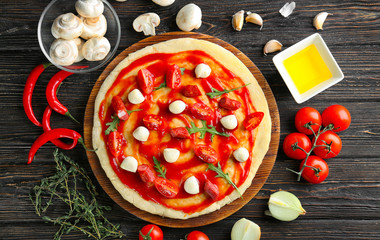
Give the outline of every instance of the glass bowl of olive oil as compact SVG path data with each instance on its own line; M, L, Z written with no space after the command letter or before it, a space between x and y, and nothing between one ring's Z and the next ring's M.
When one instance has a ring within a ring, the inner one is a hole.
M274 56L273 61L275 65L297 103L302 103L342 80L344 76L341 70L319 33L315 33Z

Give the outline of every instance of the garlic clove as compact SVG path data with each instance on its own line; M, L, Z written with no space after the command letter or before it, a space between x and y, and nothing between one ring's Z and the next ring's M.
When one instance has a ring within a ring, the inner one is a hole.
M237 31L241 31L243 26L244 20L244 12L245 14L244 10L241 10L239 11L233 15L232 21L232 25L235 30Z
M326 12L322 12L318 14L314 17L313 22L313 26L318 30L323 30L323 25L328 15L333 15L331 14Z
M290 3L288 1L279 11L279 12L282 16L286 18L287 17L291 14L292 14L292 13L296 6L296 4L294 1Z
M98 37L102 37L106 34L107 28L107 22L105 17L102 13L100 16L93 18L88 18L80 17L83 22L84 28L83 26L83 31L80 37L87 40L91 38Z
M181 8L176 17L176 23L179 29L183 31L191 31L195 29L199 29L202 23L202 12L200 8L196 5L192 3L190 3Z
M74 62L79 62L83 60L84 58L81 50L83 45L84 45L84 40L80 38L77 38L73 40L77 46L78 50L78 56Z
M259 226L255 223L245 218L242 218L235 223L231 231L231 240L259 240L261 236L261 230Z
M145 101L145 98L139 89L135 89L131 91L128 95L128 101L133 104L139 104Z
M205 78L209 77L211 73L211 69L209 65L203 63L196 65L195 72L196 78Z
M168 6L174 3L176 1L174 0L151 0L156 4L162 6Z
M136 32L143 32L145 36L152 35L156 35L155 31L155 27L157 27L160 23L160 17L155 13L151 13L153 12L149 13L146 13L139 16L133 21L133 27Z
M97 38L92 38L86 41L82 48L82 53L85 59L89 61L98 61L102 60L107 56L109 52L111 47L109 42L107 38L103 37L95 37Z
M263 25L263 20L259 14L250 12L247 12L247 17L245 18L246 22L249 22L260 26L260 30L262 29Z
M100 0L77 0L77 1L75 4L75 8L79 15L86 18L92 18L100 16L102 14L103 14L104 9L104 5L102 1Z
M269 53L272 53L277 51L281 51L283 45L278 41L276 40L272 40L268 41L265 45L263 51L265 56L266 55Z
M59 65L66 66L73 64L78 57L79 54L77 45L75 40L56 39L52 44L50 48L50 56L53 62Z
M83 23L81 19L73 14L74 13L67 13L59 16L55 19L52 25L51 30L52 35L57 39L60 38L68 40L71 40L77 38L82 34L83 28Z
M267 212L266 214L271 216L279 220L284 221L290 221L294 220L300 215L305 215L306 211L303 209L301 204L298 198L293 194L289 192L283 191L278 191L278 192L271 194L271 195L268 202L269 211L269 215Z

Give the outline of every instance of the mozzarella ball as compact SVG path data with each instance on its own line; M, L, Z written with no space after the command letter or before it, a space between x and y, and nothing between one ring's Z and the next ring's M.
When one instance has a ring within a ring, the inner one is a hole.
M196 78L205 78L209 77L211 73L211 69L207 64L201 63L200 65L199 63L195 69L195 72Z
M246 148L242 147L241 147L237 149L233 152L233 154L234 158L238 161L240 162L244 162L248 160L249 156L249 152Z
M184 184L184 188L187 193L192 194L198 194L199 192L199 183L196 177L194 176L190 176L192 177L187 178Z
M177 100L175 101L171 103L170 103L169 107L169 111L174 114L178 114L182 113L185 109L186 108L186 104L181 100Z
M233 115L228 115L221 118L220 121L223 127L230 130L234 129L238 126L238 122L236 116L232 114Z
M164 156L164 159L169 163L173 163L177 161L180 155L180 151L174 148L166 148L166 150L165 148L163 152Z
M135 89L131 91L128 95L128 101L133 104L139 104L143 102L144 102L145 99L143 95L139 89Z
M147 141L148 138L150 133L148 129L147 128L143 126L140 126L136 128L133 133L133 137L137 140L144 142Z
M123 161L120 166L121 168L127 171L134 172L134 173L136 172L138 167L138 163L136 159L134 157L130 156L126 157Z

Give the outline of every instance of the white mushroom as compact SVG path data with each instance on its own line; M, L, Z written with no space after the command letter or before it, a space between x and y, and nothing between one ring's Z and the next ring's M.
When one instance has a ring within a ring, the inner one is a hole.
M220 121L223 127L227 129L231 130L236 128L238 124L238 121L235 115L231 114L233 115L228 115L221 118Z
M138 104L142 103L145 99L143 95L139 89L135 89L131 91L128 95L128 101L133 104Z
M140 126L136 128L133 133L133 137L137 140L144 142L148 139L150 134L149 130L145 127L144 126Z
M51 32L54 37L58 39L59 38L70 40L77 38L82 34L83 28L83 23L81 19L73 14L74 13L67 13L59 16L55 19L51 28Z
M86 41L82 48L82 53L85 59L89 61L99 61L105 58L109 52L111 47L109 42L107 38L103 37L100 37L96 38L92 38Z
M173 163L177 161L180 155L180 151L174 148L167 148L163 150L164 159L169 163Z
M184 188L187 193L192 194L198 194L199 192L199 183L196 177L194 176L190 176L192 177L187 178L184 184Z
M94 18L88 18L80 17L83 22L84 28L83 26L83 31L80 37L87 40L91 38L104 36L107 30L107 22L105 17L103 14L99 16Z
M76 10L81 17L92 18L97 17L103 14L104 9L104 5L102 1L100 0L78 0L75 5Z
M195 69L195 72L196 78L205 78L209 77L209 76L211 73L211 69L209 65L202 63L200 65L199 63Z
M185 5L178 13L176 17L176 22L178 27L183 31L191 31L194 29L199 29L202 23L201 17L202 19L202 13L200 8L196 5L192 3Z
M80 38L77 38L73 40L77 46L78 48L78 56L76 60L75 61L75 62L79 62L83 60L84 58L81 50L83 45L84 45L84 40Z
M183 112L186 108L186 104L181 100L176 100L171 103L170 103L169 107L169 111L174 114L179 114Z
M168 6L174 3L176 1L174 0L152 0L153 2L161 6Z
M233 154L234 158L238 161L240 162L244 162L248 160L249 156L249 152L246 148L242 147L241 147L237 149L233 152Z
M67 66L73 64L78 57L78 48L76 43L75 40L56 39L52 44L50 48L50 56L53 62L55 62L55 63L63 66Z
M160 17L155 13L146 13L137 17L133 22L133 27L136 32L143 32L145 36L150 35L156 35L155 31L155 27L157 27L160 23Z
M125 158L121 164L120 167L125 170L131 172L135 173L137 170L138 166L138 162L134 157L130 156L129 156Z

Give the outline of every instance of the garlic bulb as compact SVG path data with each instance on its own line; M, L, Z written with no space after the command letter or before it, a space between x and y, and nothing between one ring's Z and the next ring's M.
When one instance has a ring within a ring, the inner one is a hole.
M88 18L92 18L100 16L103 13L104 9L104 5L102 1L100 0L79 0L75 3L75 7L78 13L83 17Z
M74 62L79 62L83 60L84 58L81 50L83 45L84 45L84 40L80 38L77 38L73 40L77 46L78 48L78 56Z
M92 38L86 41L82 48L82 53L85 59L89 61L98 61L102 60L107 56L109 52L111 47L109 42L107 38L103 37L99 37L97 38Z
M83 31L80 37L87 40L91 38L98 37L103 37L105 34L107 30L107 22L105 17L103 14L99 16L94 18L88 18L80 17L83 22L84 28L83 26Z
M74 13L67 13L59 16L54 20L51 30L52 35L56 38L60 38L68 40L71 40L77 38L82 34L83 28L83 23L81 19L73 14Z
M56 39L52 44L50 48L50 56L53 62L54 62L59 65L66 66L73 64L78 57L78 48L75 40Z
M241 218L243 219L238 220L234 225L231 232L231 240L256 240L260 239L261 235L261 230L259 226L253 222L245 218Z
M300 215L305 215L306 211L303 209L301 204L299 200L296 196L289 192L283 191L278 191L278 192L271 194L270 198L268 202L269 210L266 214L275 218L282 221L290 221L294 220Z

